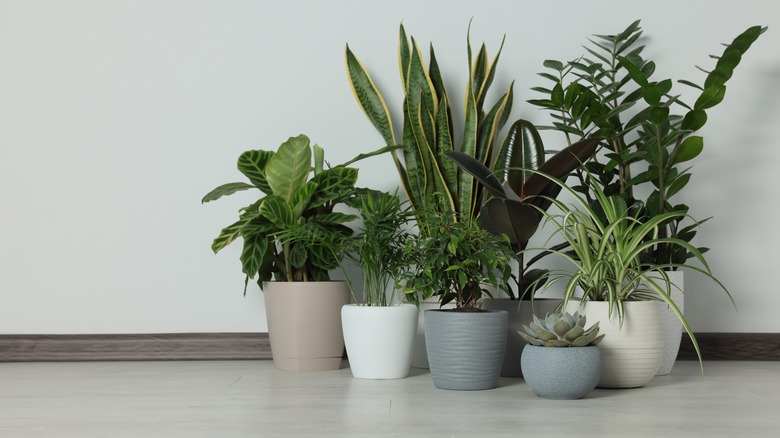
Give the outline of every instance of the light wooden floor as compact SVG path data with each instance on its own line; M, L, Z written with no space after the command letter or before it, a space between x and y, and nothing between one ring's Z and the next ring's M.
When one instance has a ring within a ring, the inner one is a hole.
M427 370L413 369L410 378L391 381L354 380L347 368L332 372L295 374L276 371L270 361L193 362L16 363L0 363L0 437L204 437L263 436L358 437L391 436L472 437L484 436L527 437L780 437L780 362L706 362L706 377L701 381L696 362L679 362L671 376L655 378L646 388L627 390L597 390L581 401L550 401L537 398L521 379L501 379L499 388L490 391L462 392L435 390Z

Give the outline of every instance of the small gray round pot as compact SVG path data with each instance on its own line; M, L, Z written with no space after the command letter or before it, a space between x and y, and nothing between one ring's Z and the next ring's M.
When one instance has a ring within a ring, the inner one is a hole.
M426 310L425 315L425 340L431 374L436 388L451 390L482 390L495 388L502 365L506 341L508 318L508 312L498 310L475 312L459 312L444 310Z
M578 347L545 347L526 345L523 350L521 360L522 372L527 384L539 397L547 399L578 399L582 398L595 388L601 378L601 354L598 346Z

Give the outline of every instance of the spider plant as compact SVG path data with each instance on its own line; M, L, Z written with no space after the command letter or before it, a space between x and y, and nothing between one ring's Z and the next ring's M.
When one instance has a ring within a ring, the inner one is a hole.
M367 306L380 306L393 305L395 297L393 290L402 273L408 268L409 263L405 253L405 247L411 236L405 228L406 224L412 219L412 213L407 204L402 202L397 195L368 189L362 189L351 199L345 203L358 210L362 225L357 235L353 237L347 246L347 257L362 268L363 291L362 301L358 299L353 292L355 302Z
M585 179L596 203L591 203L582 195L559 179L544 175L559 186L575 200L571 206L555 198L548 198L556 210L541 210L545 217L545 224L551 224L554 228L553 238L560 235L572 250L566 252L553 249L535 249L556 254L570 263L573 269L569 271L549 271L545 289L560 281L565 281L563 305L573 299L609 302L609 315L616 310L621 326L625 315L624 301L656 300L665 302L678 317L691 339L701 363L701 354L694 334L684 315L670 297L672 284L664 270L683 267L701 273L718 285L734 303L731 295L726 287L714 276L706 260L700 251L689 243L679 238L662 236L661 229L667 221L679 219L687 214L679 211L665 212L644 220L630 210L625 200L619 195L607 196L596 178L586 168ZM677 263L654 264L643 262L639 255L659 243L682 248L692 254L702 267L694 266L685 262Z

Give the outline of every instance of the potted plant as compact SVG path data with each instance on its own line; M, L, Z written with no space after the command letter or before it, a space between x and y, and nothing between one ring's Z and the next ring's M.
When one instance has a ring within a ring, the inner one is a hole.
M431 309L425 311L425 336L428 358L434 385L439 389L476 390L495 388L500 371L505 347L508 316L506 311L479 309L479 302L488 285L506 292L505 282L511 271L511 264L515 257L506 237L492 234L479 227L476 222L467 220L455 221L453 215L432 215L426 218L429 229L427 234L418 234L407 248L408 257L417 263L403 277L407 298L412 302L434 296L443 304L454 303L454 309Z
M418 310L413 304L397 302L404 298L396 296L396 283L409 264L405 251L410 235L405 228L411 217L411 212L396 195L372 190L363 190L346 203L358 210L362 225L358 234L351 239L348 245L347 256L362 268L363 293L361 299L353 293L354 304L343 305L341 312L344 338L351 371L354 377L368 379L391 379L407 377L411 363L413 343L417 328Z
M548 60L543 63L547 70L539 75L550 81L548 86L533 88L544 96L529 102L550 111L555 121L552 126L545 127L563 132L569 141L594 136L602 138L596 158L585 164L608 195L620 195L642 221L669 211L688 212L689 206L672 202L672 198L680 194L692 178L689 162L702 152L704 142L702 137L694 134L707 122L707 112L723 100L727 82L749 48L767 28L758 26L750 27L728 44L720 55L711 57L717 59L716 65L707 73L702 86L687 80L676 81L694 89L696 100L691 104L686 104L678 93L672 91L672 80L651 78L656 69L653 61L643 58L642 31L638 20L621 32L613 35L596 35L585 48L588 53L570 62ZM672 291L675 303L683 309L683 272L668 265L683 263L694 256L686 248L676 245L661 243L647 249L641 256L644 261L658 265L666 265L669 270L667 274L675 285ZM678 351L682 329L673 311L667 305L661 305L667 329L665 356L659 374L666 374L670 372ZM673 237L690 243L703 220L698 221L684 214L659 224L659 237ZM586 197L593 206L597 201L585 191ZM640 198L637 193L647 193L646 198ZM587 184L582 183L580 189L586 189ZM580 181L586 180L580 172ZM699 247L701 253L708 249Z
M360 159L385 152L388 148L362 155L342 165L326 169L323 149L317 145L311 146L308 136L300 135L283 142L276 151L249 150L241 154L238 160L238 169L250 181L224 184L209 192L201 202L209 202L242 190L259 190L262 197L240 211L238 220L222 230L212 244L212 250L216 253L237 239L242 238L243 248L240 258L245 279L244 294L250 279L256 278L263 292L274 364L279 370L304 371L339 369L344 349L340 317L341 307L350 301L349 289L343 281L329 281L329 271L341 266L345 245L353 232L345 224L357 218L353 215L334 211L335 207L352 195L359 170L347 166Z
M508 377L522 377L522 370L518 359L526 343L516 332L525 324L529 324L535 313L545 314L554 310L560 303L559 299L534 298L534 289L539 287L544 280L546 270L530 268L542 258L536 256L524 264L523 251L536 231L543 217L540 211L546 209L550 204L543 196L556 197L560 191L560 187L541 175L528 170L535 170L564 179L596 150L599 139L584 139L556 153L546 160L541 138L536 128L529 122L521 120L512 125L508 138L515 139L510 142L518 147L517 152L499 161L501 165L492 170L479 161L464 153L452 151L446 154L461 169L474 177L476 181L486 188L490 198L480 209L479 224L492 233L507 236L518 257L519 273L510 277L515 282L516 294L510 286L508 297L487 298L482 301L485 309L506 310L509 316L506 350L501 375ZM519 302L514 300L526 298L529 302Z
M656 374L663 355L663 330L656 301L662 301L671 308L689 335L701 361L701 357L696 339L684 316L669 295L673 286L664 269L672 267L688 269L702 273L730 295L724 285L714 276L701 252L686 241L672 237L659 237L662 224L686 214L678 211L667 212L650 218L640 218L636 212L631 212L621 196L608 196L592 174L585 170L586 182L596 201L595 207L582 195L556 178L546 176L565 190L574 200L574 207L552 198L556 211L544 210L546 221L554 227L554 236L561 236L572 250L566 252L548 249L538 249L559 255L572 265L572 271L549 271L545 288L565 279L564 306L569 311L578 311L592 321L598 321L606 339L600 344L603 354L602 378L599 387L636 387L644 385ZM681 263L657 265L644 262L640 255L648 249L658 244L667 244L684 248L700 262L703 268Z
M585 315L556 312L541 319L534 317L533 322L523 327L524 331L517 332L529 343L523 348L521 360L525 381L538 397L550 399L581 399L595 388L601 377L601 354L597 345L606 335L599 335L599 322L587 328Z

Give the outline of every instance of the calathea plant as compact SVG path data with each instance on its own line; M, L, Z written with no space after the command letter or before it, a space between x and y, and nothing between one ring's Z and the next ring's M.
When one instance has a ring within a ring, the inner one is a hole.
M346 52L346 65L351 87L362 109L388 145L401 144L401 148L392 154L405 192L415 213L421 233L426 234L428 230L427 217L429 212L454 215L455 220L471 220L479 214L484 189L475 183L471 175L457 168L445 155L449 151L458 150L491 168L493 156L498 156L498 163L511 159L521 126L514 128L497 153L494 149L498 133L508 120L513 100L512 84L486 112L485 107L489 90L494 80L500 51L490 62L484 43L474 58L468 35L467 40L468 64L470 68L465 101L464 125L456 132L450 106L450 100L432 46L430 50L429 66L425 65L420 47L414 38L409 39L402 24L399 33L399 65L405 97L400 113L404 115L401 136L395 135L389 109L368 72L347 45ZM462 132L461 145L455 145L455 139Z
M326 168L323 149L315 144L312 148L308 137L300 135L290 138L279 146L278 151L262 150L247 150L238 158L238 169L250 181L224 184L209 192L201 202L206 203L243 190L259 190L262 196L250 205L240 210L238 220L221 231L212 243L212 250L216 253L237 239L243 238L243 248L240 258L246 279L244 292L249 279L257 277L261 289L264 281L320 281L329 279L329 271L338 267L343 259L345 246L353 231L344 224L356 219L355 215L333 211L335 207L353 195L359 170L347 166L360 159L386 152L391 149L386 147L368 154L362 154L342 165Z
M683 213L659 226L659 237L674 237L690 243L700 222L693 221L687 227L681 223L687 216L688 206L670 201L688 184L691 177L689 162L700 154L703 148L703 138L693 134L705 125L708 111L722 101L726 92L726 84L748 49L766 29L759 26L751 27L735 38L716 59L715 67L707 72L702 86L684 79L677 82L695 88L697 96L693 104L686 104L680 96L672 91L673 80L652 78L657 66L653 61L643 58L644 45L640 44L642 31L637 20L620 33L613 35L596 35L585 48L587 53L574 61L566 62L551 60L543 62L547 70L539 75L550 81L547 86L533 88L544 96L529 102L551 111L554 124L542 128L562 131L570 142L579 138L601 137L600 153L585 166L596 177L607 195L620 195L632 211L639 211L640 218L649 218L671 211ZM658 264L683 263L694 255L684 247L662 243L643 254L644 259ZM580 170L581 185L575 188L595 204L584 175ZM647 199L637 199L634 187L650 186Z

